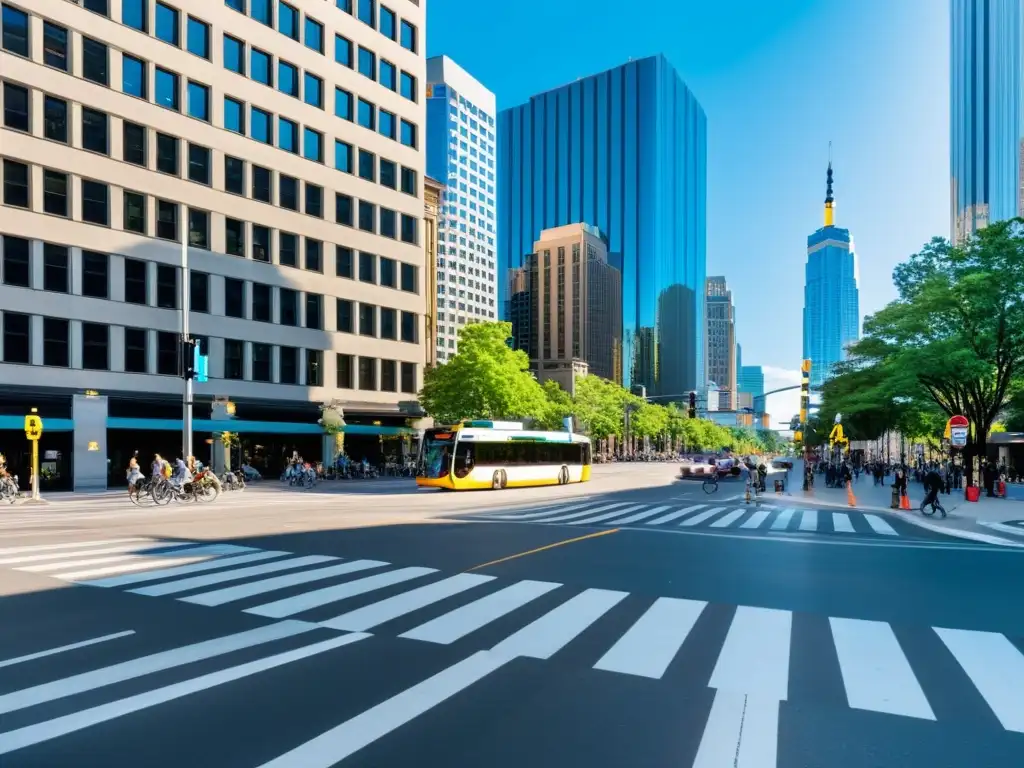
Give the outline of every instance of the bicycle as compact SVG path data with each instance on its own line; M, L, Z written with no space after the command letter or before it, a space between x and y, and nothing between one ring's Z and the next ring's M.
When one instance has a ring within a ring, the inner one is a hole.
M702 488L707 494L711 494L717 492L719 485L719 478L717 472L716 472L704 477L702 484Z

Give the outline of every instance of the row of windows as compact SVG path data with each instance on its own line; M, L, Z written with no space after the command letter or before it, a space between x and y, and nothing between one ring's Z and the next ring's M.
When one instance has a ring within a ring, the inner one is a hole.
M354 15L362 22L413 53L417 53L419 44L417 27L403 18L399 21L395 12L383 4L378 5L377 0L335 0L336 6L345 13ZM299 11L282 0L277 1L276 25L273 0L224 0L227 6L241 13L248 15L255 20L278 31L291 39L299 41ZM306 46L323 54L323 25L306 15L303 41Z
M155 4L155 11L152 21L149 15L149 0L122 0L122 23L146 34L152 33L156 38L176 47L182 47L182 19L185 18L185 48L191 53L205 59L210 60L210 25L190 15L185 15L172 6L159 0Z

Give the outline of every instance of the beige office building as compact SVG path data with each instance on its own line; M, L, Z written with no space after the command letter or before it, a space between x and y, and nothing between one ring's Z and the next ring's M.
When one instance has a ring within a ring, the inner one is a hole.
M59 477L80 486L96 483L129 447L180 446L182 381L179 354L184 282L188 289L190 330L209 355L209 382L195 384L196 444L209 437L214 397L236 403L231 430L260 443L270 468L291 448L316 457L318 404L332 401L344 408L347 441L366 439L368 448L403 431L423 379L427 286L424 243L425 7L414 0L59 0L3 0L0 73L3 122L0 126L0 216L1 414L39 405ZM182 279L182 237L187 237L188 282ZM0 437L15 425L0 420Z
M735 313L731 292L728 288L725 278L721 276L706 277L705 296L705 341L706 381L715 383L719 390L719 406L721 410L733 411L737 409L737 378L735 324Z
M443 206L445 186L439 181L426 175L424 186L424 204L425 211L423 231L425 258L424 273L426 277L425 292L427 306L424 319L424 346L425 362L429 369L437 364L438 352L436 346L439 325L437 288L438 280L438 228L439 216Z

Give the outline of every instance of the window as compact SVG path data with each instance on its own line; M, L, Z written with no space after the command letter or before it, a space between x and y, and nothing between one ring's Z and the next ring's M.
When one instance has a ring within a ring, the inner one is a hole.
M122 91L127 94L142 99L148 99L147 76L147 66L145 62L127 54L122 54Z
M246 74L245 55L245 42L226 34L223 37L223 55L224 67L229 70L235 72L244 76Z
M109 188L107 184L89 180L81 179L82 207L82 221L105 226L109 226Z
M291 39L299 41L299 13L295 8L288 4L283 2L278 2L278 31Z
M400 122L400 143L408 147L417 148L417 130L416 125L407 121L403 118Z
M254 261L271 262L271 237L269 228L261 225L252 224L252 257Z
M147 145L146 128L140 125L125 121L123 121L123 159L127 162L142 166L147 166Z
M105 16L109 16L108 0L83 0L82 4L85 8L85 9Z
M353 226L353 202L350 196L340 193L336 193L335 210L336 223L348 226Z
M105 44L87 37L82 36L82 76L86 79L105 86L109 85L109 50Z
M4 106L3 115L4 127L26 132L30 131L29 110L29 94L28 89L5 82L3 86L3 98Z
M381 390L393 392L397 390L396 361L392 360L381 359L380 364L380 368Z
M31 269L30 264L30 244L28 240L7 235L3 240L3 283L10 286L30 288Z
M124 258L124 300L128 303L143 305L148 305L148 282L147 275L148 271L147 262L134 259Z
M359 303L359 335L376 337L376 305Z
M269 145L273 145L273 130L272 117L269 113L255 107L250 108L251 138Z
M418 218L405 214L401 214L401 240L407 243L418 244Z
M373 153L360 149L359 152L359 177L372 182L376 181L376 157Z
M165 309L178 309L178 291L177 268L173 266L159 264L157 268L156 279L156 306Z
M347 173L352 173L352 146L348 143L337 140L335 142L335 169Z
M243 280L226 277L224 283L225 314L227 317L240 318L245 318L245 283Z
M304 44L309 48L319 53L323 54L323 25L314 19L306 15L304 30Z
M109 326L104 324L88 322L82 322L82 367L87 370L109 370Z
M376 29L376 0L358 0L358 17L360 21Z
M396 67L390 62L381 58L379 72L380 83L385 87L393 91L397 90L396 75Z
M31 360L30 327L31 323L30 316L7 311L2 313L3 329L3 361L7 363L14 363L29 364Z
M396 310L391 308L381 307L380 312L380 336L382 339L393 340L397 340L397 314Z
M272 322L272 290L270 286L260 283L253 283L251 287L252 295L252 320L263 322Z
M298 154L298 127L296 123L279 115L278 120L278 147L286 151L294 154Z
M82 106L82 148L105 155L109 154L108 119L108 114Z
M373 254L365 252L360 252L359 259L359 277L360 281L368 283L376 283L377 279L376 272L377 257Z
M358 71L363 75L373 80L377 80L376 67L376 56L374 52L359 45L358 50Z
M272 172L264 167L253 165L252 170L252 197L256 200L268 203L272 202L271 196Z
M244 376L244 357L245 345L243 341L232 339L225 339L224 350L224 378L230 380L242 380Z
M417 53L417 30L415 26L404 20L400 24L400 45L413 53Z
M179 340L177 334L169 332L157 332L157 373L161 375L177 376L180 372L179 367Z
M66 173L45 169L43 173L43 185L44 189L43 200L44 212L65 217L69 216L68 183L68 177Z
M335 36L335 62L350 68L352 67L352 43L349 39L337 34Z
M376 382L376 359L367 357L358 357L358 367L359 389L372 391L377 389Z
M346 13L352 14L352 0L335 0L336 6L341 10Z
M323 162L323 136L320 132L305 126L303 133L303 158L316 162Z
M235 194L241 195L245 195L245 161L241 159L229 156L225 156L225 191Z
M44 134L45 138L68 144L68 107L67 102L61 99L47 95L44 99L44 108L43 112L44 124Z
M403 71L400 76L400 92L403 97L411 101L417 101L417 89L416 78L408 73Z
M397 239L397 216L396 211L382 207L380 209L380 234L391 239Z
M293 65L280 59L278 62L278 69L277 86L280 91L288 95L298 98L299 94L299 86L298 69Z
M242 103L229 97L225 97L224 102L224 128L230 131L245 135L245 126L244 107Z
M352 279L354 277L353 264L353 253L352 249L347 247L338 245L336 248L336 276Z
M335 116L350 121L352 120L352 96L350 92L341 88L335 87Z
M177 74L156 66L155 73L155 86L156 104L175 111L179 111L180 107L179 100L179 79Z
M279 174L279 206L293 211L299 211L298 199L299 182L296 178L283 174Z
M211 183L211 174L210 149L196 144L189 144L188 180L209 186Z
M410 393L414 394L417 392L416 385L416 363L401 362L400 366L401 374L401 391L404 393Z
M415 265L403 263L400 270L401 275L401 290L413 293L418 293L418 269Z
M179 207L177 203L157 199L156 204L157 219L156 228L156 235L158 238L175 241L179 241L178 228L178 214Z
M124 370L127 372L144 373L148 372L148 343L148 331L144 329L130 328L125 328Z
M376 213L375 206L371 203L364 201L359 201L359 230L370 232L375 232L375 223Z
M319 218L323 218L323 189L319 186L306 182L305 187L305 213Z
M69 60L68 33L67 29L44 20L43 29L43 58L45 64L65 72L69 72Z
M205 211L189 208L188 211L189 231L188 240L190 246L206 250L209 250L209 213Z
M418 187L418 175L415 169L407 168L403 166L401 170L401 192L416 196Z
M155 25L155 36L159 39L171 44L175 46L179 46L179 14L177 10L160 2L156 2Z
M225 223L226 240L225 249L225 254L243 257L245 256L245 223L239 220L230 218L226 218Z
M203 272L192 270L190 272L190 298L189 305L191 311L203 313L209 313L210 309L209 304L209 275Z
M273 86L272 58L268 53L256 48L250 47L250 77L254 80L268 86Z
M305 327L309 329L323 330L323 298L320 294L308 293L305 296L305 308L306 312L305 323Z
M2 33L0 37L0 43L3 49L15 54L28 57L29 53L28 14L9 5L3 5L2 10Z
M279 373L278 380L280 384L294 385L298 383L298 349L294 347L282 346L279 349Z
M157 153L156 167L158 171L172 175L179 176L179 163L178 159L179 151L179 139L175 137L165 134L157 133L156 141Z
M252 380L267 383L272 382L272 345L263 343L253 343L252 348Z
M312 106L323 109L323 81L317 76L308 72L304 73L303 93L304 101Z
M273 15L272 0L250 0L250 10L252 18L270 27L273 27Z
M337 329L339 332L350 333L354 333L353 322L353 302L349 300L338 298L336 301L336 319Z
M395 288L397 284L396 263L393 259L382 256L379 259L380 281L380 285L384 287Z
M381 158L379 163L380 179L380 184L392 189L397 189L397 167L394 162Z
M375 108L373 104L359 97L358 102L357 120L359 125L370 130L375 130Z
M340 389L354 389L354 359L352 355L340 353L336 353L336 387Z
M284 266L297 266L297 256L298 242L297 237L294 233L279 232L279 263Z
M204 59L210 59L210 48L209 44L210 32L210 27L205 23L195 18L189 16L187 20L187 50L191 53Z
M297 327L299 323L298 312L298 294L292 289L279 288L279 323L286 326Z
M380 134L392 140L396 140L396 119L395 114L381 108L378 113L379 117L378 125Z
M188 101L187 106L189 116L206 122L210 122L209 107L209 90L207 86L190 80L187 86L187 97Z
M67 319L43 317L43 365L55 367L69 367L69 338L70 324Z
M149 31L148 14L148 4L147 0L122 0L122 23L130 27L146 33Z
M24 164L4 159L3 164L3 200L4 204L25 208L29 208L29 167Z
M417 317L415 313L401 311L401 338L402 342L417 343Z
M82 296L106 299L109 297L109 259L108 254L82 250Z
M69 293L70 289L69 270L69 256L67 247L44 242L43 249L44 272L43 277L43 290L61 293Z
M319 350L304 349L306 370L305 374L306 378L305 382L306 386L323 386L323 352Z
M305 259L304 268L309 271L322 272L323 268L322 258L323 246L321 241L307 237L305 241Z
M380 25L379 29L380 33L391 40L395 40L397 32L396 25L396 17L394 12L385 6L381 5L379 10L380 12Z

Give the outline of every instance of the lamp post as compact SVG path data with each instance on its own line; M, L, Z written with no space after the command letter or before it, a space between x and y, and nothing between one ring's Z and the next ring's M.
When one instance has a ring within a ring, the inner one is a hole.
M193 381L192 360L187 356L191 347L189 333L190 295L190 279L188 249L188 210L186 206L183 218L183 227L181 249L181 336L180 353L183 358L181 363L185 381L183 400L183 458L191 457L193 449Z

